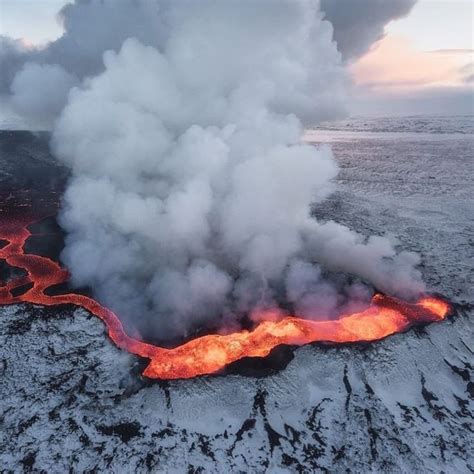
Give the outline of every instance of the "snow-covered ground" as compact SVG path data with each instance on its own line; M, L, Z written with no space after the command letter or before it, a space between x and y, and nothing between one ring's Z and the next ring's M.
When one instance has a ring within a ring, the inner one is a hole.
M455 315L447 321L393 336L376 344L333 347L316 345L299 348L286 369L259 379L237 375L204 377L188 381L152 382L140 377L141 361L115 348L106 336L101 322L80 310L69 308L48 309L28 306L0 307L0 466L4 471L43 470L47 472L81 471L148 472L420 472L471 472L474 468L472 409L472 346L474 217L472 212L474 135L451 130L442 134L403 130L398 135L373 128L344 135L338 130L320 130L308 133L308 141L330 141L341 168L336 193L313 211L321 219L333 219L363 233L390 233L397 236L402 247L422 254L424 276L430 288L455 302Z

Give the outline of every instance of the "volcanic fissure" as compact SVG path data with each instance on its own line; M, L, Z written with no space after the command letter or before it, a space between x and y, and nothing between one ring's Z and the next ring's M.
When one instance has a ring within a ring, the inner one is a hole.
M429 296L422 297L413 304L380 294L376 294L367 308L362 311L343 315L337 320L309 320L289 315L283 316L276 320L261 320L254 328L224 335L212 334L198 337L171 349L155 346L127 335L121 321L117 315L88 296L72 293L49 295L46 290L66 282L70 275L58 263L47 257L25 253L24 248L27 239L32 235L28 227L35 222L35 218L14 216L0 219L0 241L7 242L0 250L0 260L10 266L26 271L26 275L14 277L0 285L0 305L27 303L51 306L70 304L83 308L102 320L105 324L110 338L118 347L131 353L150 360L149 364L143 372L144 376L155 379L181 379L219 372L229 364L247 357L265 357L276 347L282 345L300 345L317 342L329 342L338 344L362 341L366 342L375 341L405 330L415 324L433 322L443 320L449 312L449 305L441 299Z

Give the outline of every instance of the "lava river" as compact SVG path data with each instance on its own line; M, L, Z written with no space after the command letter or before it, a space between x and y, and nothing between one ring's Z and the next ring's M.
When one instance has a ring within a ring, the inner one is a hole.
M196 338L172 349L161 348L128 336L120 320L113 312L87 296L71 293L51 296L46 293L47 288L68 281L68 272L52 259L32 254L24 254L24 244L31 235L28 226L36 220L24 217L0 219L0 238L4 245L0 247L0 260L4 260L9 266L24 269L27 275L0 284L0 304L30 303L48 306L72 304L85 309L105 322L109 336L118 347L134 354L151 360L143 373L146 377L157 379L173 379L188 378L217 372L229 364L245 357L265 357L275 347L281 345L299 345L317 342L345 343L363 341L374 341L404 330L414 324L444 320L449 310L449 305L441 299L427 296L422 298L415 304L410 304L379 294L374 296L369 307L362 312L344 315L339 320L314 321L288 316L276 321L263 321L250 331L244 330L226 335L208 335Z

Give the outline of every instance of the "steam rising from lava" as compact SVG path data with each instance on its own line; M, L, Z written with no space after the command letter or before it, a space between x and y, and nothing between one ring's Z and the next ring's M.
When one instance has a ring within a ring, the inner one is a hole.
M307 317L333 317L345 309L367 303L370 295L366 287L345 279L336 284L324 275L328 271L349 273L371 282L384 292L405 297L418 296L424 289L416 264L419 258L408 252L397 253L388 239L380 237L365 238L334 222L319 223L311 217L311 204L323 200L331 192L337 166L328 147L315 148L302 142L303 124L338 114L343 107L346 76L329 24L323 21L317 4L310 0L292 0L243 2L208 0L200 2L160 2L160 42L148 47L135 38L127 39L120 51L104 54L104 72L85 81L82 86L73 90L55 128L53 142L56 155L71 166L74 175L65 195L61 223L68 233L64 258L75 284L92 286L100 300L125 317L140 316L134 323L143 331L151 329L162 337L182 335L202 324L236 325L242 315L291 303Z
M0 262L5 261L7 265L24 269L26 275L12 279L4 284L0 281L0 304L15 304L23 302L52 306L71 304L84 308L105 322L109 336L118 347L150 360L143 374L149 378L168 379L188 378L218 372L231 363L246 357L265 357L276 347L283 344L298 345L321 341L325 342L342 343L362 341L373 341L404 330L415 324L440 321L447 317L450 307L445 301L436 298L423 297L415 304L409 304L379 294L374 296L369 307L360 312L348 314L335 321L310 321L280 313L274 321L262 316L262 322L251 331L244 330L226 335L208 335L196 338L172 349L162 348L131 337L126 333L120 320L113 312L87 296L71 293L51 296L47 293L50 287L67 281L68 275L57 263L45 257L25 253L24 246L31 234L27 226L35 221L26 215L0 218L0 240L6 244L0 249Z
M192 3L207 4L210 0L64 0L64 5L58 13L57 18L65 29L62 36L46 45L36 46L27 41L0 35L0 102L19 113L33 127L51 127L55 119L66 103L69 89L87 77L103 72L103 53L108 50L119 51L124 41L129 38L137 38L142 44L161 49L169 36L168 10L170 5L180 3L182 9L190 8ZM385 23L408 13L417 0L357 0L357 8L352 8L352 0L312 0L316 8L319 4L327 22L325 28L335 41L343 59L349 60L362 54L377 40L383 36ZM252 0L244 3L260 4L259 10L265 9L269 20L264 26L271 26L272 17L271 10L285 8L285 1L263 0ZM237 16L236 21L245 20L244 16ZM229 4L237 0L224 0ZM275 23L275 28L282 26ZM240 54L239 48L234 52Z

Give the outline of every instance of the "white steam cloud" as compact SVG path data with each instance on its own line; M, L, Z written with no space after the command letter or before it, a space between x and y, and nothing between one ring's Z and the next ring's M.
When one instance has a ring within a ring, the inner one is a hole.
M79 80L102 73L104 69L102 56L105 51L119 51L126 39L135 38L144 45L160 49L170 35L167 10L178 2L183 9L194 9L193 3L199 3L203 0L74 0L63 7L57 16L64 26L64 35L44 47L27 46L21 41L0 35L0 102L11 107L24 117L35 128L52 128L56 115L67 102L67 90ZM332 27L326 26L327 34L333 37L344 59L351 59L364 53L372 43L383 35L385 24L391 20L407 14L417 0L321 0L320 5L324 18ZM259 4L265 7L270 21L272 17L271 10L283 8L284 0L246 0L240 3ZM332 106L323 111L320 104L320 113L326 113L328 118L334 118L337 112ZM31 63L37 64L38 84L36 88L34 75L25 73L24 68L32 74ZM54 85L58 88L48 87L46 78L53 73L49 68L54 68ZM323 51L315 51L320 55L320 62L323 67L326 62ZM236 21L243 17L238 12ZM312 0L316 7L319 0ZM278 29L281 25L275 24L273 28ZM223 0L231 3L236 0ZM243 44L244 37L238 40ZM63 84L58 83L62 76ZM254 47L248 41L247 46Z
M334 316L343 309L356 308L368 300L369 292L357 279L367 280L388 293L410 296L423 290L415 255L397 252L385 237L365 238L334 222L319 223L310 216L310 204L323 200L331 192L337 166L328 147L318 148L302 143L303 121L315 122L339 113L345 100L344 91L347 78L328 22L324 21L316 1L294 0L239 2L232 0L206 0L198 2L153 2L159 6L155 43L150 46L135 38L127 38L119 52L105 53L103 71L73 90L54 130L53 143L56 155L71 167L73 176L65 195L61 223L68 233L63 259L71 270L74 284L91 286L99 298L144 331L150 330L164 338L182 335L206 323L235 323L242 314L287 303L307 317ZM61 76L60 69L46 69L41 73L52 78ZM338 272L354 274L353 281L337 276ZM24 69L23 80L28 83L28 68ZM327 279L327 271L337 275Z
M74 76L68 73L58 65L43 65L27 62L23 67L15 76L11 86L12 96L11 103L16 111L25 116L34 117L36 121L44 120L47 123L51 123L56 118L63 108L70 89L79 82Z

